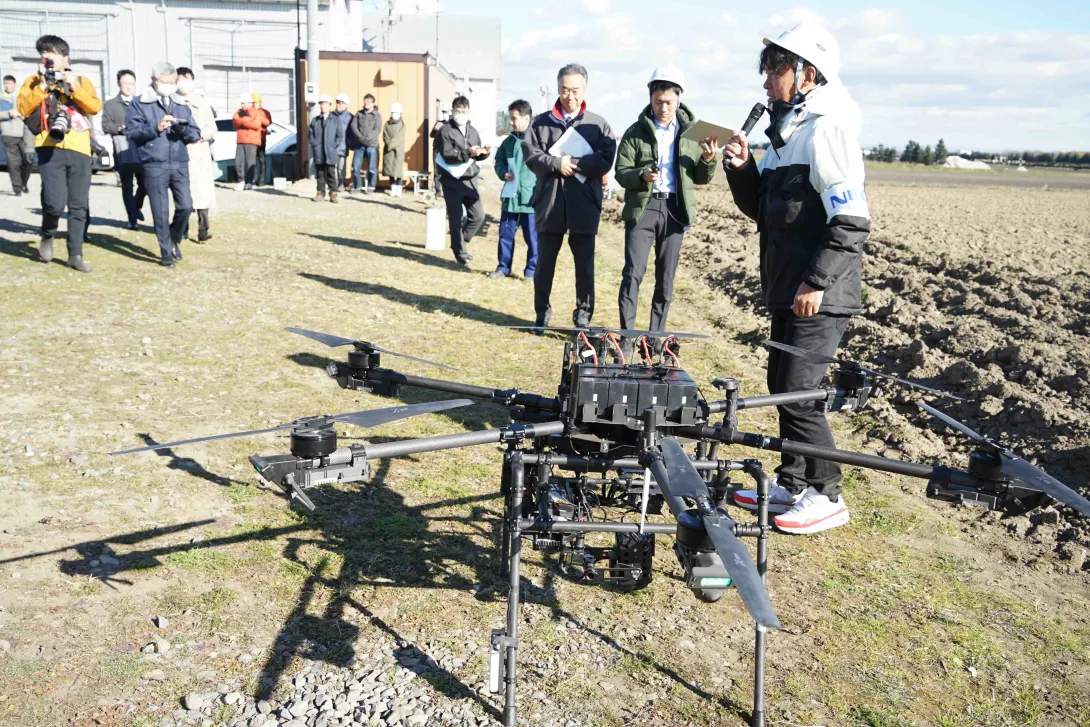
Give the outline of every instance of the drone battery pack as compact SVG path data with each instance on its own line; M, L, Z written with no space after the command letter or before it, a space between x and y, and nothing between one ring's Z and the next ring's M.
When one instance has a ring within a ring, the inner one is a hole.
M630 424L639 420L647 409L656 409L662 423L678 425L696 425L699 416L697 387L689 375L677 368L626 366L615 364L577 364L572 367L572 376L570 412L580 424Z

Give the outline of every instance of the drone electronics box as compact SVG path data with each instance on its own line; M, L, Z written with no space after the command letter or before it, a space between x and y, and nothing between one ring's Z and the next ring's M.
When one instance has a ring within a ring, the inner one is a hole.
M580 363L573 366L570 405L570 413L576 421L586 424L631 424L640 420L648 408L657 408L662 424L693 425L699 422L698 392L696 384L686 372L678 368L633 366L629 365Z

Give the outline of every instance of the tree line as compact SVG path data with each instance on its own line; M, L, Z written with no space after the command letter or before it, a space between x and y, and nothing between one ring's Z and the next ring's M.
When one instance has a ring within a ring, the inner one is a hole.
M997 165L1090 168L1090 152L1060 152L1014 151L1001 153L973 151L960 153L959 156L971 160L978 160ZM917 141L910 140L901 152L895 147L887 147L880 144L872 148L869 158L874 161L889 163L897 161L925 165L942 165L950 154L943 139L940 139L933 149L930 145L922 147Z

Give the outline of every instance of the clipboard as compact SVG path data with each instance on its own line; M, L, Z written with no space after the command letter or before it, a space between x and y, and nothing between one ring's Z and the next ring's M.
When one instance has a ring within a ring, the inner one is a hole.
M681 135L681 138L692 140L698 142L706 138L718 137L719 145L725 145L727 141L737 133L736 131L727 127L723 127L703 120L697 120L694 124Z
M578 159L593 153L593 149L582 135L577 132L575 127L571 125L549 150L550 155L556 157L569 156L574 159ZM586 182L587 177L579 172L574 175L582 184Z

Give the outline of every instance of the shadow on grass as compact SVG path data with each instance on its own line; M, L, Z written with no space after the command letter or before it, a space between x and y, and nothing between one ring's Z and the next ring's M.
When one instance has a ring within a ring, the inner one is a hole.
M444 296L412 293L381 284L353 281L304 272L300 276L338 290L369 295L378 295L391 301L408 305L424 313L444 313L449 315L494 325L526 325L525 321L509 314L482 307L476 304L462 301Z
M386 256L393 257L452 271L463 271L464 268L451 259L442 258L431 254L404 249L393 245L381 245L364 240L319 234L309 233L299 233L300 235L335 244Z

